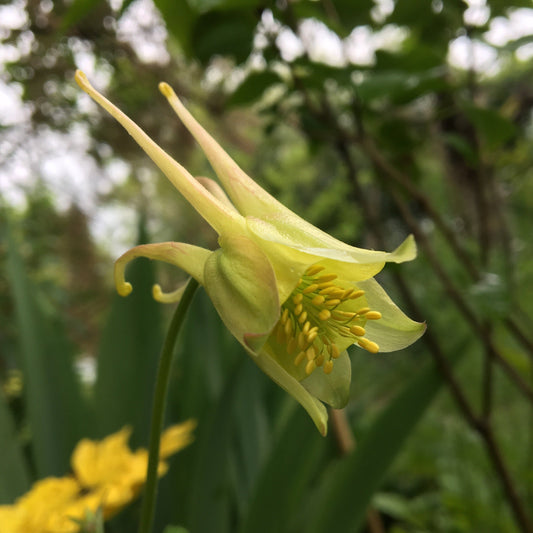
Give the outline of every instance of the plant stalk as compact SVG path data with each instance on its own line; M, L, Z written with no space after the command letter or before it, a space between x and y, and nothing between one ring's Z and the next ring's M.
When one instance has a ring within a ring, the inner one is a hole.
M163 427L166 402L169 384L170 372L176 340L198 285L197 281L191 278L176 309L169 327L165 341L160 356L155 386L150 433L149 452L145 490L142 503L139 533L150 533L152 529L156 500L158 478L157 474L159 459L160 438Z

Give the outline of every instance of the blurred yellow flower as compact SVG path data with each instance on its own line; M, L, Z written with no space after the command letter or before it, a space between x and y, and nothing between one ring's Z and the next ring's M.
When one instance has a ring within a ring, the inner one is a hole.
M98 442L86 439L80 440L71 457L73 475L60 478L50 477L36 482L27 494L22 496L12 505L0 505L0 533L76 533L80 531L82 523L88 513L93 514L101 510L105 519L110 518L135 498L145 481L149 453L143 448L133 452L127 443L131 433L131 428L125 428ZM183 423L169 427L161 436L159 475L164 475L168 468L165 459L191 443L193 439L192 432L197 424L190 420Z

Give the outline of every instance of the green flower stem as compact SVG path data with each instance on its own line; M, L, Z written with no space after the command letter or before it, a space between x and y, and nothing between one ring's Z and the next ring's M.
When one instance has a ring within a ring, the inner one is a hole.
M154 396L150 434L149 453L145 490L142 505L139 533L150 533L153 521L156 498L158 477L157 473L159 460L160 436L163 428L165 408L173 353L176 340L198 285L197 281L191 278L176 309L169 328L161 353L156 380Z

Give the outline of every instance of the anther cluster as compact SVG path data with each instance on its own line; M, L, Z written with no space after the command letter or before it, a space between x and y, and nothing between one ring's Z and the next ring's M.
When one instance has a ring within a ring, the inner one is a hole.
M334 340L343 337L352 342L342 344L349 345L355 343L372 353L378 353L379 347L376 343L365 338L364 326L367 320L379 320L382 314L365 306L364 291L355 287L345 288L340 286L337 275L325 273L325 266L315 265L308 268L300 280L298 285L289 298L283 305L281 317L276 327L276 339L281 344L285 344L290 355L294 354L294 365L299 366L305 362L305 371L308 376L318 367L322 367L325 374L332 373L335 359L339 358L341 351ZM361 307L357 308L356 300L361 301Z

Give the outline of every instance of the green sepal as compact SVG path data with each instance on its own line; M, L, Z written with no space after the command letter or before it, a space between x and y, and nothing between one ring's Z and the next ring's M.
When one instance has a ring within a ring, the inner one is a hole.
M268 258L253 241L242 235L220 239L221 248L210 255L205 263L204 270L204 284L207 292L227 328L248 350L254 353L259 351L279 318L280 306L275 275Z

